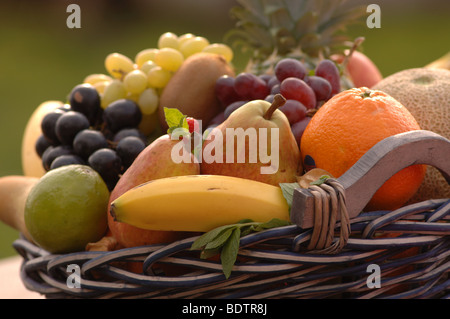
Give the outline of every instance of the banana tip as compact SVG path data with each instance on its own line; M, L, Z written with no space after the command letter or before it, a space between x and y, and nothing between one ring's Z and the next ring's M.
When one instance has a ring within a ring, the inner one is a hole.
M118 221L117 220L115 212L115 206L113 202L110 207L110 208L109 212L112 217L114 221Z

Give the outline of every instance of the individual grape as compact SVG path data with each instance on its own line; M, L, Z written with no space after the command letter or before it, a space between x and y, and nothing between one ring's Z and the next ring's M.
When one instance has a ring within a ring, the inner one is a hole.
M140 153L144 150L146 146L144 142L138 137L133 136L129 136L124 138L119 141L116 147L116 151L117 155L121 158L122 163L125 169L129 167Z
M60 116L60 117L57 121L55 127L55 132L58 139L62 144L68 145L72 145L74 139L77 134L81 131L90 127L89 121L85 115L81 113L73 111L69 111Z
M138 68L141 68L145 62L150 61L154 61L154 58L158 49L154 48L148 48L150 49L145 49L137 53L136 57L135 58L136 66L137 64Z
M267 74L263 74L259 75L259 77L260 78L264 81L269 85L269 81L273 78L273 75Z
M274 99L275 94L274 96L274 94L269 94L269 96L268 94L264 100L270 103L273 103Z
M315 70L315 75L324 78L330 82L332 89L331 94L332 96L340 92L341 88L340 81L340 73L338 68L334 62L328 59L324 59L319 62Z
M285 104L278 108L281 111L285 114L288 119L291 126L296 123L302 120L306 117L307 108L300 102L296 100L288 99L287 99L285 103Z
M117 143L124 138L129 137L135 137L140 138L145 144L146 142L146 136L137 128L124 128L119 131L113 136L113 142Z
M161 35L158 40L158 44L157 44L159 49L168 48L170 48L178 50L179 48L178 36L175 34L171 32L166 32Z
M254 85L253 83L257 77L253 74L244 72L237 75L234 82L234 88L236 92L239 96L240 98L244 98L249 100L251 99L252 91Z
M172 76L171 72L168 71L159 66L156 66L149 71L147 75L148 79L148 83L149 87L158 88L164 88L167 84L171 78Z
M47 139L42 133L38 138L35 143L35 150L38 155L38 156L42 158L42 156L46 149L52 145L48 139Z
M104 81L102 82L96 82L93 86L97 91L99 95L103 95L105 91L105 88L113 81Z
M55 158L52 162L50 168L50 170L60 167L68 165L77 164L82 165L86 165L86 162L80 157L76 155L70 154L66 155L62 155Z
M286 58L281 60L277 63L275 67L274 72L278 80L281 82L285 79L291 77L302 79L304 78L307 72L306 68L303 63L295 59L291 58Z
M92 129L86 129L79 132L75 137L73 143L73 149L75 153L85 160L87 160L90 155L94 152L99 149L108 147L108 143L106 137L99 131Z
M104 74L91 74L89 75L84 78L83 83L94 85L97 83L107 81L112 81L113 79L112 77Z
M95 124L99 114L101 111L101 105L100 97L96 89L90 84L79 84L73 88L69 96L69 101L71 109L76 112L79 112L85 115L89 121L90 125L94 125Z
M61 144L60 143L60 142L57 135L56 134L56 128L55 130L57 120L65 113L63 110L58 110L58 109L53 111L46 114L43 118L41 122L41 129L42 133L49 142L53 145Z
M275 84L270 90L270 94L273 95L280 93L280 84Z
M179 47L179 48L187 41L191 39L195 38L195 35L191 33L188 33L184 34L178 37Z
M300 102L309 109L316 108L316 97L314 92L311 87L310 87L302 80L294 77L290 77L282 81L280 87L280 93L287 99L292 99L296 100Z
M298 146L300 147L301 143L301 138L307 126L311 119L311 117L307 116L307 117L291 126L291 130L296 140Z
M186 58L196 53L200 52L211 43L205 38L200 36L197 36L187 40L181 45L179 49L182 54Z
M51 146L46 149L42 156L42 163L45 170L48 171L50 170L52 163L57 157L64 155L72 155L73 153L73 149L68 145L59 145L57 146Z
M142 92L139 97L137 103L143 115L149 115L153 114L157 110L159 102L159 96L155 89L152 88L148 88Z
M208 53L212 53L221 55L227 62L231 62L233 58L233 52L231 48L225 44L219 43L214 43L205 47L202 51Z
M248 102L249 101L237 101L230 104L230 105L226 107L224 111L224 116L226 120L230 115L233 112L237 109L239 108Z
M316 100L319 101L327 101L331 96L332 89L331 85L329 81L322 77L316 76L309 76L305 78L305 82L312 88L316 96Z
M110 104L115 101L121 99L125 98L127 94L127 92L123 83L121 80L115 79L105 87L104 92L101 99L101 107L104 109Z
M142 119L142 114L140 110L138 105L134 102L130 100L126 99L120 99L110 104L104 111L103 115L106 125L113 133L117 132L121 129L127 127L137 127Z
M249 100L264 99L270 92L269 88L265 82L265 81L261 79L255 75L251 73L244 72L237 75L235 79L234 89L242 100Z
M122 54L118 53L111 53L106 57L105 62L105 67L109 74L113 77L117 79L121 79L128 73L134 70L134 66L133 61L126 56Z
M258 99L264 99L269 93L270 95L270 90L269 88L265 82L259 78L257 78L257 79L254 83L254 90L252 96L251 94L251 99L255 100Z
M276 85L280 85L281 83L277 78L276 76L272 76L267 83L269 87L270 88L271 88Z
M94 152L88 159L88 163L94 170L98 172L103 179L107 185L109 190L112 190L119 179L119 175L122 170L122 163L120 158L115 151L109 148L103 148Z
M215 94L220 103L224 108L230 104L240 99L239 95L237 93L234 88L235 78L227 75L222 75L216 80L215 87Z
M157 65L154 61L150 60L149 60L147 61L146 61L141 65L139 69L145 73L146 74L148 74L149 71Z
M166 47L161 49L155 54L154 62L158 65L164 69L168 71L173 72L177 71L184 61L184 57L182 53L174 48Z
M142 93L147 87L148 81L147 75L142 71L137 69L130 72L124 77L123 82L126 91L133 94L138 94Z

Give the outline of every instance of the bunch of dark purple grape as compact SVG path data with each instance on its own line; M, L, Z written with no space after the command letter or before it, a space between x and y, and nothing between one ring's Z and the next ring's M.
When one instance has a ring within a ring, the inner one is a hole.
M41 123L42 134L36 142L36 151L41 158L43 166L46 171L65 165L76 164L89 165L98 172L105 182L110 190L112 190L122 174L131 164L137 156L147 145L146 137L138 128L143 116L137 104L131 100L121 99L110 104L104 110L101 106L101 99L96 89L91 84L80 84L73 88L70 94L68 103L61 107L45 115Z
M280 109L288 118L293 133L299 146L302 134L314 113L319 107L334 95L340 91L340 71L334 62L327 59L321 60L313 70L308 70L305 64L298 60L291 58L283 58L275 66L273 75L257 75L243 71L235 77L223 76L216 81L216 96L225 110L209 123L210 127L220 124L235 110L250 101L260 99L272 102L275 94L279 93L286 98L286 103Z

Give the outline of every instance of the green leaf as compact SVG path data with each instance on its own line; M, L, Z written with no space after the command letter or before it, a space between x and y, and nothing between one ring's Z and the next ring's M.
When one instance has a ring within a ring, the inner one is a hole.
M224 245L236 227L231 227L229 228L228 228L219 233L214 239L206 244L204 249L207 250L213 249L217 249Z
M240 237L241 235L240 228L235 228L227 241L223 247L221 254L221 261L224 275L228 279L231 274L232 268L236 261L239 249Z
M176 128L183 129L187 129L188 134L189 132L189 126L186 119L188 117L182 113L182 112L175 108L170 108L164 107L165 120L169 128L168 131L169 134L173 132Z
M277 218L274 218L269 221L265 223L260 223L256 225L255 224L254 231L261 231L267 229L279 227L287 226L291 224L289 221L282 220Z
M288 204L288 205L290 209L293 201L294 190L300 187L298 183L294 182L296 183L280 183L280 188L281 186L282 193Z
M191 250L194 250L199 249L205 246L210 242L212 241L224 231L225 231L230 228L234 228L236 226L232 225L225 225L216 228L202 235L197 239L194 242L191 247Z
M237 224L244 224L253 223L255 222L251 219L242 219L244 220L240 220Z
M207 259L220 253L222 266L226 279L230 276L232 268L236 260L239 248L240 238L253 232L256 232L271 228L286 226L291 224L290 222L274 218L267 222L255 222L250 219L244 219L235 224L221 226L211 230L198 238L191 246L191 250L201 249L200 258Z
M322 175L319 179L310 183L312 185L317 185L317 186L322 184L326 182L326 180L330 178L330 176L326 175Z

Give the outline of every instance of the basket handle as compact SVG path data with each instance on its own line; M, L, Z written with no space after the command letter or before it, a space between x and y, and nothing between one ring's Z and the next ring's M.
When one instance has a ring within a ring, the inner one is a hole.
M417 130L395 135L384 139L375 145L358 160L353 166L337 179L345 189L347 211L350 219L356 217L367 204L378 189L391 177L399 171L411 165L422 164L433 166L438 169L450 185L450 141L437 133L425 130ZM294 192L291 208L291 221L304 229L314 227L314 198L309 189L297 188Z

